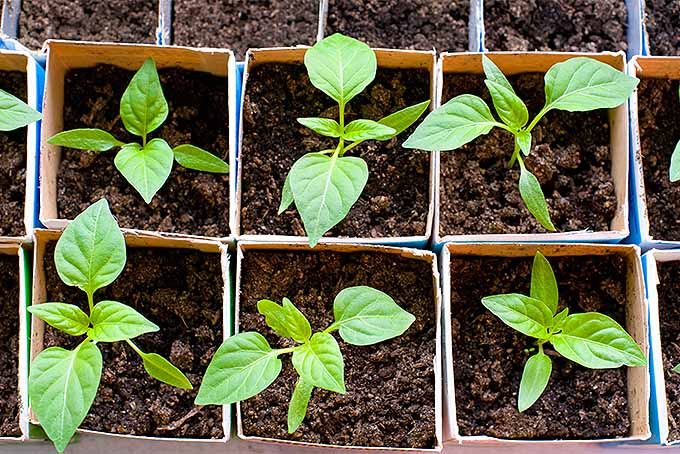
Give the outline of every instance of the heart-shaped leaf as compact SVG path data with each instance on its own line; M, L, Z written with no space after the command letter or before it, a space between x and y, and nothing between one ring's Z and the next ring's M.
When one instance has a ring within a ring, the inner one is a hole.
M115 157L114 162L116 167L126 179L138 192L148 205L163 185L169 176L172 168L174 154L169 145L162 139L153 139L142 148L138 143L125 144Z
M302 345L293 351L292 360L293 365L300 376L308 383L313 386L339 393L345 393L344 372L344 361L338 344L333 336L324 332L320 332L314 334L308 342Z

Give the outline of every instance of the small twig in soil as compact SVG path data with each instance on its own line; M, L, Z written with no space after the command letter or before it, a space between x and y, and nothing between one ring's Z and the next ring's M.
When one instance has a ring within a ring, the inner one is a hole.
M177 429L183 425L186 421L200 412L203 407L199 406L195 407L185 415L181 418L167 425L157 427L157 431L173 431Z

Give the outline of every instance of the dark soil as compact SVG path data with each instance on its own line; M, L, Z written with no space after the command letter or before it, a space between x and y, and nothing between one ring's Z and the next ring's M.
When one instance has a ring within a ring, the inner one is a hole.
M114 284L95 293L95 302L110 299L128 304L162 328L159 332L142 335L133 341L144 351L161 354L182 370L194 386L194 390L188 391L166 385L148 376L139 358L125 342L97 344L102 351L104 364L101 383L94 403L81 428L109 433L181 438L223 438L222 421L222 406L195 407L193 403L203 375L214 353L222 342L222 304L223 284L219 254L210 254L184 250L144 249L128 248L126 268ZM57 274L53 259L53 243L49 243L44 260L48 301L63 301L78 305L87 312L86 299L81 291L63 284ZM45 347L57 345L73 349L82 339L68 336L46 325ZM178 425L184 416L197 413ZM173 430L163 428L174 424L179 426Z
M227 48L232 49L239 60L243 60L247 49L254 48L306 45L312 45L317 37L319 0L173 0L173 44L178 45Z
M156 30L158 26L158 0L108 0L104 1L82 0L22 0L19 29L20 40L30 49L40 49L46 39L59 39L97 41L104 41L154 44L156 40Z
M680 55L680 13L680 3L674 0L645 0L646 10L646 29L648 34L649 44L649 51L651 55Z
M347 394L342 395L319 389L314 390L305 420L296 433L287 435L286 422L288 403L297 377L287 354L283 359L283 372L269 388L257 396L241 403L243 431L245 435L347 446L378 446L398 448L433 448L436 444L434 394L435 379L433 365L436 347L436 323L431 265L426 262L383 253L287 252L246 252L242 264L239 331L254 330L263 333L274 348L291 346L290 341L279 337L268 328L256 308L257 301L264 298L280 301L287 296L308 318L314 331L321 331L331 324L333 300L339 291L350 286L367 285L386 292L403 308L415 315L416 320L402 336L375 345L359 347L347 344L336 334L344 358Z
M326 35L339 32L361 40L373 47L428 50L435 48L440 51L468 51L468 22L470 3L466 0L412 0L408 1L398 0L329 0Z
M669 177L670 158L680 137L680 126L676 120L680 114L680 102L678 98L678 81L655 79L642 79L638 89L638 109L640 140L647 210L650 226L650 235L656 239L667 240L680 240L680 220L675 213L680 205L680 183L671 183Z
M19 275L18 260L16 256L8 255L0 255L0 273L3 277L2 317L0 319L0 376L0 436L15 437L22 436L19 424L20 404L18 389L19 328Z
M483 307L480 298L494 294L516 292L528 294L532 258L453 257L451 263L451 304L453 351L457 420L462 436L482 435L514 439L596 439L628 436L630 423L628 411L626 369L591 370L563 358L549 347L545 350L553 359L552 375L546 391L532 407L523 413L517 411L517 395L524 364L532 352L526 351L533 346L531 339L510 328ZM598 256L550 258L560 289L560 310L566 305L572 313L595 311L607 314L625 326L626 272L625 260L619 256Z
M244 234L273 234L305 236L303 225L294 204L281 215L277 215L283 183L294 162L305 154L336 146L333 140L319 135L299 124L296 119L300 117L338 117L337 103L312 86L302 64L262 64L255 67L248 80L244 102L243 139L240 157L242 174L241 223ZM383 237L425 235L429 198L429 153L401 148L401 143L416 129L414 125L392 140L383 142L367 141L351 151L350 155L362 157L368 163L369 177L363 193L346 218L329 232L328 236L369 237ZM400 109L429 99L429 73L424 70L401 70L379 69L375 81L346 106L346 122L359 118L377 120Z
M611 170L609 145L610 135L607 109L574 113L559 111L550 111L532 131L533 143L531 154L525 161L527 167L538 179L546 197L552 221L558 231L576 231L581 230L608 231L617 206ZM527 210L519 193L518 184L520 171L517 163L511 170L506 167L514 148L513 137L505 131L495 127L491 132L456 150L441 153L440 216L440 235L466 234L537 233L546 232ZM545 105L543 74L531 73L508 77L520 98L526 102L531 118ZM482 96L489 106L493 105L482 75L464 75L446 74L444 78L443 100L466 93Z
M98 199L106 196L121 227L218 237L229 235L229 176L190 170L175 164L167 181L148 206L142 198L114 166L115 152L99 153L64 149L58 176L58 213L61 218L72 219ZM159 69L163 90L169 105L169 118L152 135L166 140L173 147L187 142L198 146L228 161L228 111L226 78L177 68ZM93 68L71 70L66 74L65 91L64 128L100 128L108 130L121 141L142 143L140 138L127 133L119 116L120 99L134 72L107 65L99 65Z
M16 130L0 133L0 178L0 236L24 236L26 232L24 221L24 211L25 203L27 152L26 148L27 128L23 127ZM0 71L0 88L25 101L27 100L27 87L26 74L18 71Z
M680 361L680 327L677 322L680 316L680 294L677 283L680 276L680 262L657 262L659 278L658 294L659 300L659 317L661 340L661 345L663 357L663 366L665 381L669 431L668 440L673 441L680 439L680 374L671 371Z
M627 50L626 36L627 14L624 0L486 0L484 4L485 46L488 50L538 51L568 51L593 52Z

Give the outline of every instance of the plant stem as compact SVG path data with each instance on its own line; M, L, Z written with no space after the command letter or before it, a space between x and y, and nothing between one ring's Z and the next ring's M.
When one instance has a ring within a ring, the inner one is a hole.
M144 352L136 346L136 344L129 339L126 339L126 341L130 346L140 357L143 356Z
M341 153L341 156L348 151L349 151L354 148L358 145L364 141L362 140L360 140L352 143L343 149Z
M549 110L545 105L534 118L529 125L525 130L529 132L533 129L538 122Z
M517 142L517 140L515 140L515 144L514 151L509 161L508 162L508 168L510 168L514 165L515 161L519 158L519 154L520 148Z
M88 302L89 308L89 312L91 316L93 311L94 305L93 298L93 294L89 292L87 292Z
M296 345L295 347L291 347L279 349L273 350L275 351L277 355L294 352L293 351L298 347Z

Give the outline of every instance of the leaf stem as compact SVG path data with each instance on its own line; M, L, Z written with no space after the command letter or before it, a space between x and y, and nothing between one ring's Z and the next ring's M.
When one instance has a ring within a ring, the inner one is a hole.
M507 165L511 169L515 162L519 157L519 153L520 149L519 145L515 139L515 144L514 151Z
M93 311L94 305L93 298L93 294L89 292L85 292L87 293L89 310L91 316Z
M550 109L548 106L544 106L534 118L531 122L528 127L525 128L526 131L530 132L542 118Z
M278 355L283 354L290 353L294 351L299 347L297 346L293 347L291 347L279 349L274 350L274 352Z
M140 357L144 355L144 352L136 346L136 344L129 339L125 339L125 340L128 344Z
M359 140L359 141L354 142L349 145L342 150L340 155L342 156L343 155L348 151L349 151L357 146L363 142L363 140Z

